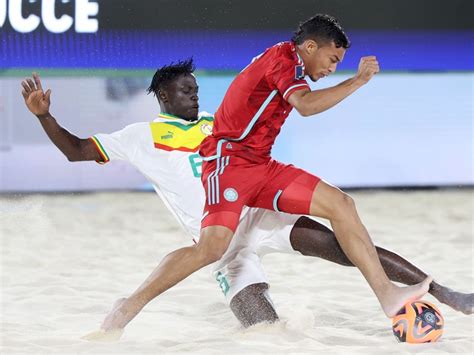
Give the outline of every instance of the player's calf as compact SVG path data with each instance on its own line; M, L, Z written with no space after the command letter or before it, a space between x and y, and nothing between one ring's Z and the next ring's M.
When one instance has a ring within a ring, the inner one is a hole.
M279 320L279 318L269 297L268 292L269 287L267 283L259 283L257 284L253 284L246 287L237 293L232 299L230 303L230 308L243 327L248 327L262 322L273 323Z

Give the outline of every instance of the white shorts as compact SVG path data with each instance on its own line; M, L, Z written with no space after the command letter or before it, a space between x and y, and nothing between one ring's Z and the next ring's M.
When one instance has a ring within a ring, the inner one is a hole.
M243 210L240 222L227 251L221 259L214 265L213 274L224 294L228 303L236 294L249 285L259 283L268 283L265 273L262 266L261 259L265 254L278 252L279 253L290 253L301 254L293 249L290 242L290 233L295 223L301 216L289 214L262 209L252 208L248 208Z

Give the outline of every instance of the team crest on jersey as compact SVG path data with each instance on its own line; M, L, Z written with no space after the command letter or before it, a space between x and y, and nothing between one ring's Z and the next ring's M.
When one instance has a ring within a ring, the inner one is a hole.
M203 123L200 128L202 133L207 136L211 135L212 133L212 129L213 129L212 125L205 123Z
M299 65L295 66L295 79L298 80L303 79L305 75L304 72L304 65Z
M238 194L236 190L232 188L228 188L226 189L225 189L223 194L225 199L229 202L233 202L237 201L238 197Z

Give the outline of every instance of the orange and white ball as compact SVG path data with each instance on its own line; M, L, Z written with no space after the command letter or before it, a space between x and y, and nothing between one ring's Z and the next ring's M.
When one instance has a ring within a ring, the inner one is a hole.
M392 327L394 335L400 342L415 343L421 343L434 342L438 341L443 333L444 319L437 307L428 302L419 300L420 301L410 302L404 305L392 320Z

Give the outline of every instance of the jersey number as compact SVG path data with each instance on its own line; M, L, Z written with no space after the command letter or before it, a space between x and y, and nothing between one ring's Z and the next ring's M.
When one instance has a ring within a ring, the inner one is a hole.
M200 178L202 174L202 159L199 154L193 154L189 156L189 159L193 173L196 178Z

